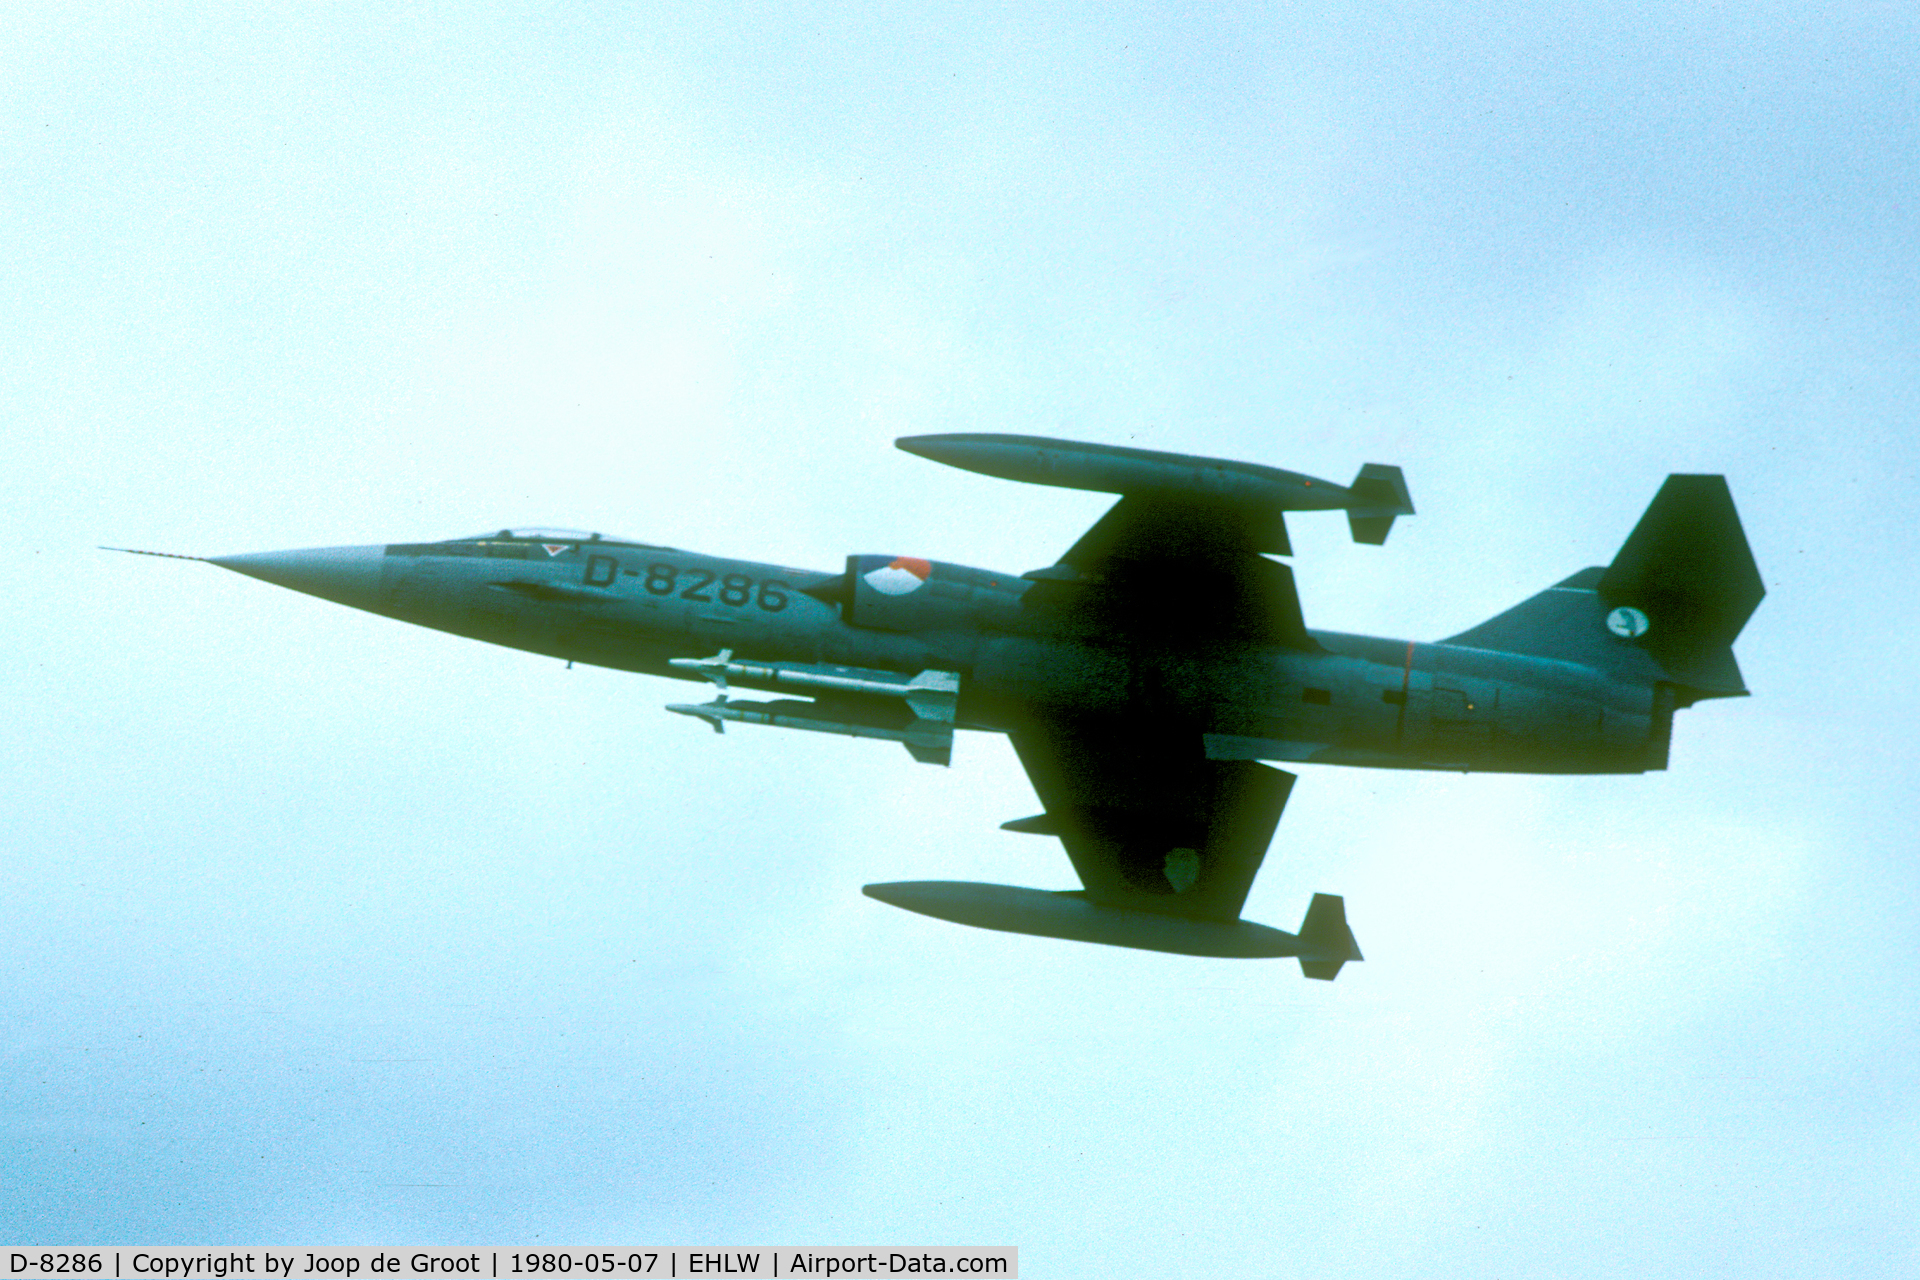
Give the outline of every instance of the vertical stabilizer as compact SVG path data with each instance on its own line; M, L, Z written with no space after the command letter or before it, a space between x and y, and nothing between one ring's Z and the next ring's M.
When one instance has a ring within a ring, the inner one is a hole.
M1725 481L1720 475L1670 475L1609 566L1586 569L1492 619L1442 642L1454 645L1559 658L1602 668L1616 677L1670 683L1687 691L1681 705L1701 697L1739 696L1747 692L1731 645L1766 593Z
M1641 631L1637 638L1649 654L1677 683L1715 692L1746 692L1730 647L1766 593L1723 476L1675 474L1669 477L1598 583L1595 591L1609 607L1609 627Z

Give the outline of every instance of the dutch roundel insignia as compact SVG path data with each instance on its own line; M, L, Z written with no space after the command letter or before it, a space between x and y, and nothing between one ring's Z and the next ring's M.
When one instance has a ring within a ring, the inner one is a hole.
M897 557L888 564L863 575L864 581L881 593L893 596L906 594L917 589L931 576L931 566L927 560L908 557Z
M1633 607L1623 606L1610 611L1606 621L1608 629L1618 637L1629 639L1637 637L1646 633L1650 625L1649 619L1645 613Z

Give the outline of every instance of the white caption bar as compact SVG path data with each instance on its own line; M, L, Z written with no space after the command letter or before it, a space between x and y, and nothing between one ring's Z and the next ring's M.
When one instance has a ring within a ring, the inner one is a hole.
M338 1280L391 1277L485 1278L489 1280L551 1280L555 1277L609 1277L675 1280L692 1275L775 1280L784 1277L967 1276L1018 1279L1018 1247L787 1246L686 1248L650 1247L549 1248L475 1247L398 1248L204 1247L42 1247L6 1249L1 1280L228 1280L232 1277L328 1277Z

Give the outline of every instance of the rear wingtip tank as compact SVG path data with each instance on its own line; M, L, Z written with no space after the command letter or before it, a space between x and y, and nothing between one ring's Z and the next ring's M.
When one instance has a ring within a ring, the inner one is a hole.
M1344 963L1364 959L1345 917L1343 897L1317 892L1311 901L1298 936L1301 947L1301 966L1306 977L1331 981L1336 976Z
M1107 493L1176 495L1195 500L1266 505L1281 510L1331 509L1346 505L1347 491L1328 481L1254 463L1052 438L999 433L949 433L897 438L895 445L902 450L939 463L1006 480Z
M869 884L861 892L877 901L954 923L1000 931L1178 954L1226 958L1297 957L1306 976L1330 981L1345 963L1363 959L1344 918L1343 900L1336 895L1316 894L1297 935L1245 920L1222 922L1095 904L1080 891L1054 892L1006 885L950 881L919 881Z
M1383 464L1366 464L1350 487L1294 472L1248 462L1025 435L986 433L947 433L897 438L895 446L906 452L950 466L1006 480L1207 505L1240 512L1347 510L1356 542L1382 544L1395 518L1414 513L1400 468ZM1284 540L1278 548L1262 548L1286 555Z
M1369 463L1362 466L1349 490L1355 501L1347 510L1351 534L1355 542L1370 545L1383 545L1396 518L1415 514L1401 467L1387 464Z

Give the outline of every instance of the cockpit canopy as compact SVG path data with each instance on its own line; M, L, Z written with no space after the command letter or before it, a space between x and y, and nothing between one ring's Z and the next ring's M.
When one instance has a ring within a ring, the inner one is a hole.
M630 545L644 545L634 539L605 535L599 532L543 527L521 527L480 534L467 538L449 540L482 542L505 541L553 542L609 542Z
M596 532L543 527L519 527L429 543L389 545L387 554L393 556L479 557L505 559L528 559L575 558L581 546L617 546L669 552L676 549Z

